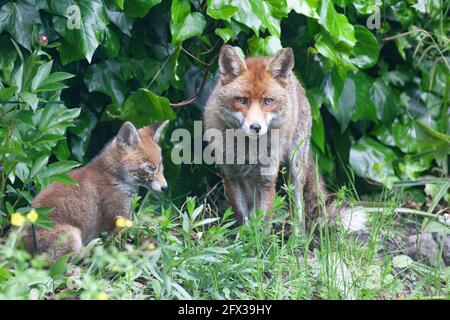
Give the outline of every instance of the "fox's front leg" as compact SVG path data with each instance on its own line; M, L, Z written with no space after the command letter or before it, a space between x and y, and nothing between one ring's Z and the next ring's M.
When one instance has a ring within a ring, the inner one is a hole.
M232 206L234 212L235 218L238 222L238 224L242 224L249 215L250 211L249 210L249 204L247 200L245 187L242 182L237 181L237 180L232 178L224 177L224 182L226 194L228 199Z
M273 180L271 183L265 184L260 185L255 188L255 205L254 209L256 210L261 209L268 219L271 220L272 216L272 211L274 198L276 193L275 187L275 183Z
M307 150L300 150L294 154L293 154L289 162L289 181L291 193L290 196L290 203L292 210L296 217L299 222L301 228L304 229L306 216L304 205L303 197L304 193L304 187L306 179L307 174L306 167L307 161L305 161L305 153L307 153Z

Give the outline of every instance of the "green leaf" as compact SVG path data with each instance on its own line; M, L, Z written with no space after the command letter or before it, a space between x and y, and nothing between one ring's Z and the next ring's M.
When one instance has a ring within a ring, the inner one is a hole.
M343 80L345 79L347 71L355 71L358 69L351 63L349 55L345 52L341 51L333 42L330 36L326 34L320 33L316 39L315 47L320 54L328 59L333 62L336 67L339 77Z
M227 4L227 1L221 0L208 0L207 13L212 18L217 20L221 19L223 20L227 20L232 17L235 13L239 11L239 8L230 4Z
M37 96L37 95L28 92L24 92L20 94L21 99L30 106L33 110L34 112L37 108L37 107L39 100Z
M394 152L390 149L369 137L364 137L352 145L349 158L350 164L356 174L361 177L370 179L374 181L391 185L393 182L398 180L395 176L394 165L394 161L396 158Z
M67 270L68 266L68 260L72 254L72 253L68 254L67 254L60 257L54 262L49 270L49 274L52 279L55 280L62 278Z
M106 60L96 64L89 66L84 77L84 81L90 92L97 91L102 92L111 97L113 102L118 105L122 104L129 89L125 80L121 73L121 64L115 60Z
M102 45L108 57L109 58L113 58L117 57L120 51L121 45L120 38L117 32L112 28L108 28L107 32L105 32L105 37L104 41Z
M253 55L258 55L267 56L274 55L278 50L283 49L279 38L273 36L269 36L265 38L261 38L254 36L248 40L249 51Z
M378 79L374 81L370 90L370 97L374 103L376 107L377 115L378 119L386 125L390 125L394 120L398 113L399 109L399 99L398 95L394 92L390 86L385 83L382 79Z
M36 160L33 165L30 174L30 178L32 178L38 173L42 170L43 170L46 165L47 165L49 157L48 155L43 155Z
M227 28L216 28L214 31L216 35L217 35L222 38L225 43L229 41L233 35L233 31L231 29Z
M378 1L380 0L356 0L352 1L353 5L360 14L365 15L374 13L377 7L381 6L381 2Z
M355 30L355 35L357 42L353 49L352 54L353 57L349 60L360 69L367 69L373 66L377 63L380 51L376 37L365 27L358 25L354 26Z
M0 89L0 100L7 101L13 97L16 93L16 88L14 87L10 87L6 88Z
M311 18L318 19L319 17L317 13L318 5L318 0L287 0L288 11L289 11L293 9L296 13L305 15L306 16Z
M0 47L0 77L4 83L10 84L11 78L11 74L14 68L14 63L17 57L17 52L12 43L8 35L0 36L0 43L3 43ZM1 26L0 31L1 33Z
M67 173L63 173L59 174L53 175L47 179L49 183L53 182L57 182L68 185L73 186L74 186L78 185L76 181L70 177Z
M59 91L69 87L64 84L59 82L54 82L56 83L49 83L41 86L35 91L38 92L44 92Z
M43 80L38 88L38 90L39 92L39 89L48 88L50 84L54 84L67 79L73 78L75 75L65 72L57 72L50 74L48 77Z
M126 13L131 17L143 17L147 15L151 8L160 3L162 1L160 0L128 0L124 2L124 6L123 7Z
M206 23L204 16L198 12L191 13L190 8L190 4L189 0L173 0L171 10L171 15L172 19L171 23L172 43L177 44L182 42L192 37L201 36L205 27Z
M261 21L263 26L267 28L272 36L280 37L281 33L281 26L280 28L281 18L288 16L287 15L287 6L285 1L267 0L250 0L251 8L254 13Z
M356 41L353 25L350 24L346 16L337 12L334 7L333 0L322 0L320 11L319 23L331 34L333 38L336 43L341 45L347 49L351 49L355 45Z
M39 14L32 1L20 0L15 1L10 1L0 7L0 33L4 30L8 31L17 42L31 52L33 39L32 40L33 29L33 25L41 23Z
M29 176L30 171L25 163L18 163L15 168L15 174L21 181L25 183L27 180Z
M131 37L131 31L133 26L134 20L135 19L131 17L125 13L120 11L118 11L114 8L111 8L107 2L107 6L105 8L106 14L109 20L122 32L126 34Z
M61 44L58 48L60 52L62 64L65 64L85 58L90 64L93 54L99 45L108 24L108 20L101 0L47 0L49 10L53 15L53 25L55 29L62 37ZM68 8L73 5L78 5L80 15L73 14L69 16L69 20L66 16ZM77 23L79 17L79 29Z
M373 80L368 77L367 75L361 72L358 72L349 74L349 78L355 83L355 90L356 100L355 109L352 118L353 121L364 120L374 121L372 122L378 123L376 112L376 108L372 100L368 98L370 95L370 89L372 85Z
M262 24L260 18L253 12L251 4L251 0L231 0L231 4L240 9L233 17L233 19L242 24L253 30L258 37L259 31Z
M78 167L80 165L78 162L72 161L67 161L63 160L65 161L60 161L53 163L49 165L43 170L36 175L41 179L47 178L67 172L74 168Z
M341 133L345 131L349 124L356 106L356 85L352 79L348 78L345 82L340 96L338 100L335 108L331 108L330 111L333 114L340 125L341 129Z
M49 75L51 71L53 63L52 59L51 61L44 63L39 66L35 75L32 80L32 85L31 87L33 91L37 91L36 90L41 84Z
M126 121L130 121L139 127L142 127L152 123L168 119L174 119L175 115L172 109L171 109L169 100L165 97L161 97L146 89L141 88L137 91L127 98L121 110L120 119Z

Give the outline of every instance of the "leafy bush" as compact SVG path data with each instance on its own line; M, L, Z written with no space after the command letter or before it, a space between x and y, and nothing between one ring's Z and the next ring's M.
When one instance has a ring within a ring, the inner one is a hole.
M230 43L247 55L271 55L282 47L293 47L296 56L295 72L306 90L313 112L312 144L320 166L334 187L349 184L360 193L376 193L387 188L408 187L419 203L427 196L432 202L427 215L431 214L441 200L449 202L448 183L450 137L448 39L450 3L444 1L312 0L18 0L0 2L0 232L4 236L12 212L26 213L34 195L53 180L73 184L66 171L90 160L115 133L122 121L129 120L140 126L165 119L174 119L170 126L193 131L193 120L202 120L202 109L216 80L218 51L223 43ZM18 230L3 238L0 251L0 289L11 297L30 297L29 287L37 288L36 296L95 298L111 285L118 296L169 298L190 296L188 291L202 297L263 298L350 297L330 284L328 243L314 253L320 265L313 267L306 262L304 270L293 272L308 246L299 239L273 247L271 237L254 232L262 225L247 226L241 230L242 241L223 240L231 233L225 217L220 226L203 231L203 240L193 237L194 221L194 204L170 220L168 211L162 210L163 220L157 223L156 232L144 231L147 237L157 237L162 245L160 256L149 262L141 260L142 247L119 251L115 246L90 248L85 261L78 264L83 272L74 271L70 279L62 279L64 260L59 261L52 271L39 259L33 259L17 246ZM169 196L161 201L182 205L187 195L204 195L219 179L202 165L175 165L169 161L170 142L165 139L165 172L170 184ZM384 297L382 288L400 291L389 262L374 261L378 248L357 248L340 239L343 250L357 251L364 264L356 267L366 272L376 264L390 278L376 290L362 290L355 295L362 298ZM264 273L285 260L293 270L277 269L268 283ZM139 239L139 227L134 227L126 239L144 245ZM419 267L431 274L427 281L442 281L443 274ZM36 224L47 226L46 212L42 211ZM222 272L223 262L231 270L245 270L234 274ZM149 266L144 275L135 270L138 264ZM109 270L113 263L123 266L120 272ZM122 249L115 237L107 239ZM142 287L140 277L151 281ZM434 288L425 293L435 294ZM230 247L225 252L221 245Z
M448 175L449 134L448 99L448 39L446 35L448 3L420 1L412 7L408 2L368 0L363 1L227 0L192 1L186 0L163 1L159 0L133 1L92 0L56 1L19 0L5 3L0 9L2 83L14 86L12 75L17 75L17 50L10 43L11 38L27 50L32 50L38 34L46 34L51 45L44 50L53 58L53 69L66 71L77 75L68 81L70 88L63 91L62 99L69 105L82 107L76 126L69 129L69 143L58 143L59 157L65 160L70 152L75 160L85 163L117 129L117 119L130 120L141 126L150 122L177 117L176 126L192 129L192 120L201 118L201 110L215 79L209 76L193 106L175 109L175 114L169 106L195 95L205 73L213 74L219 48L224 41L240 47L246 54L271 55L283 46L292 46L296 54L296 73L307 90L314 116L313 143L321 168L340 184L348 180L348 165L360 177L376 185L391 185L401 180L413 180L426 174ZM168 175L172 177L174 196L192 191L200 194L205 187L179 178L191 173L202 182L212 179L199 170L169 165ZM359 189L369 186L357 180ZM379 27L370 31L365 25ZM377 13L381 24L376 24Z
M12 214L18 206L28 205L32 200L35 192L54 180L65 183L75 183L64 173L79 165L77 162L68 160L70 153L65 136L67 128L74 125L74 120L80 113L80 108L68 109L60 99L61 90L67 87L61 82L74 76L65 72L51 72L53 60L46 61L42 58L51 58L38 47L35 51L25 59L16 43L12 41L10 49L17 51L9 56L18 58L11 58L11 73L7 73L3 70L0 92L1 103L0 108L1 117L0 124L0 162L2 166L1 174L0 194L1 226L6 213ZM45 212L41 210L41 214L36 224L46 225ZM49 164L50 157L55 159ZM22 208L22 212L27 209Z

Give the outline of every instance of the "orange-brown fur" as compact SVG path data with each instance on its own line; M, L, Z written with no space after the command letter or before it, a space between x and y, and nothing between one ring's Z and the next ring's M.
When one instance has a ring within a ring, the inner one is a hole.
M227 196L239 222L248 217L253 209L271 210L275 192L275 186L280 164L287 164L290 173L289 180L294 189L293 206L299 217L304 219L301 203L304 198L306 210L310 217L318 212L318 193L327 193L320 177L316 180L315 167L310 150L310 140L312 120L310 107L303 89L293 72L294 58L292 50L288 48L281 50L273 57L254 57L243 60L231 46L224 46L219 57L220 78L205 107L204 119L206 129L217 129L223 132L228 129L243 129L246 135L259 140L266 136L269 143L269 148L276 148L280 152L273 154L269 166L262 163L226 164L221 166ZM270 138L275 132L275 128L279 134L278 146L270 145ZM261 168L270 168L273 175L261 174Z
M89 163L83 167L72 171L69 176L77 182L76 186L58 183L53 183L37 195L32 203L33 207L50 207L55 209L49 214L53 223L53 229L36 228L37 245L39 252L47 252L51 259L55 259L68 252L80 250L82 246L98 236L102 231L112 231L115 227L115 221L118 216L130 217L130 201L132 196L137 193L139 186L152 187L152 184L158 184L163 187L168 187L163 174L161 153L156 141L159 137L160 131L166 124L145 127L137 130L129 123L125 123L117 136L104 148L102 152ZM24 238L25 247L31 252L35 250L30 228ZM151 167L159 168L156 174L152 174Z

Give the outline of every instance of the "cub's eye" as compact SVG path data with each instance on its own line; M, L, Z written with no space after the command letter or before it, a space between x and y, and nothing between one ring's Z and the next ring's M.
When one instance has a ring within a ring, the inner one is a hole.
M248 98L244 97L236 97L236 101L241 104L246 105L248 102Z
M264 104L267 106L272 104L274 100L273 98L267 97L265 98L264 99Z

